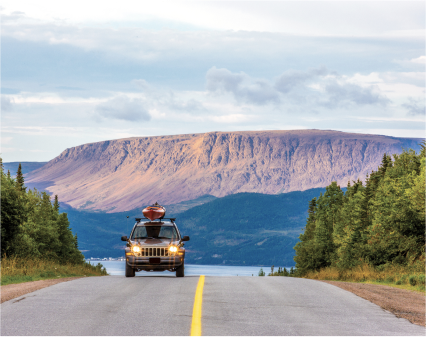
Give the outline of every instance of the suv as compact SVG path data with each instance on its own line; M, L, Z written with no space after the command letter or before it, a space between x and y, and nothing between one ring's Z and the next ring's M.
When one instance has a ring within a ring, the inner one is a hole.
M172 271L176 271L176 277L184 277L184 260L185 256L184 241L189 241L189 236L181 237L180 233L175 223L175 218L164 218L157 221L151 221L145 218L136 218L136 222L131 232L130 237L124 236L120 237L122 241L127 241L127 247L125 248L126 262L126 277L134 277L136 271L162 271L167 270Z

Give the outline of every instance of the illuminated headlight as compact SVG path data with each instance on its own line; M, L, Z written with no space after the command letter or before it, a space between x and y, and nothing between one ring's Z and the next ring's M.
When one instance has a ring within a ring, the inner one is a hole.
M178 247L172 245L172 246L169 247L169 251L172 253L176 253L178 251Z
M132 252L135 253L140 253L141 249L139 246L132 246Z

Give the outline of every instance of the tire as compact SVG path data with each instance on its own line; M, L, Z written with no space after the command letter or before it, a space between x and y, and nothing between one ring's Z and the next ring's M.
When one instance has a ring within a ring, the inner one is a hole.
M179 266L176 270L176 277L184 277L184 261L181 266Z
M135 277L135 269L131 268L126 262L126 266L125 275L127 277Z

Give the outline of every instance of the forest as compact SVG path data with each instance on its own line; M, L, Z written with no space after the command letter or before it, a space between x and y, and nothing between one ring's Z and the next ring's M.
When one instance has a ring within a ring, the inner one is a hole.
M72 233L66 213L60 213L58 196L56 194L52 203L49 195L45 192L40 192L35 189L29 190L25 187L21 164L14 179L9 172L5 173L0 158L1 176L1 241L2 271L2 284L62 276L57 275L59 271L66 276L71 276L79 274L107 274L101 265L95 267L86 263L83 255L78 248L77 236Z
M425 142L422 142L420 154L416 154L414 150L405 150L399 155L384 154L381 165L367 176L364 184L359 180L348 184L345 192L334 182L327 186L325 193L312 199L309 204L308 217L305 229L295 247L296 254L294 259L296 263L297 273L302 276L310 273L332 268L340 274L360 266L369 266L378 270L391 266L410 266L417 265L423 272L422 281L424 285L425 239Z

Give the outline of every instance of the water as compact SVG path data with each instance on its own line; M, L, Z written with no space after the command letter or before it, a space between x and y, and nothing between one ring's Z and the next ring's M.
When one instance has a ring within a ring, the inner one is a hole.
M185 276L196 276L200 275L213 276L257 276L261 267L263 269L267 275L270 271L270 267L248 266L233 266L211 265L197 265L185 264ZM100 261L110 275L125 275L125 261ZM135 274L138 276L175 276L175 272L163 271L165 272L148 272L142 271ZM91 264L97 264L99 261L92 261Z

